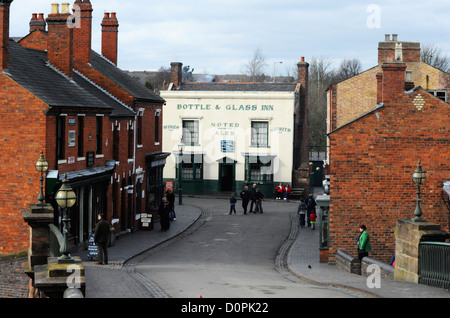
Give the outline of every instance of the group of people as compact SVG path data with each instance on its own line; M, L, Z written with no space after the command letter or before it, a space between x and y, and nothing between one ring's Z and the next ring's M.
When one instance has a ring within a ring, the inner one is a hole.
M289 184L287 183L284 185L280 182L278 186L275 189L275 196L276 200L287 200L292 190Z
M300 225L302 228L306 225L312 229L313 230L315 229L315 225L317 217L316 210L316 206L317 204L312 194L308 194L310 195L306 198L307 199L301 198L300 203L298 207L298 212L300 220Z
M245 214L247 214L248 205L250 202L250 208L249 213L258 213L263 214L262 201L264 199L264 195L257 186L258 185L254 184L250 190L246 184L240 194L240 198L242 199L242 206ZM229 213L231 216L232 212L236 213L235 205L237 201L234 193L232 193L230 199L230 211Z

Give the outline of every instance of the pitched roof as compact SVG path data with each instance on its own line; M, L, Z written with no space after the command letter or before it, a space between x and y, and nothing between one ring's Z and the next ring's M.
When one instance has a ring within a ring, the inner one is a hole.
M244 91L267 92L295 92L298 84L272 83L221 83L223 82L215 83L189 82L187 83L183 83L177 90L184 91Z
M43 51L26 48L10 39L10 57L8 75L19 84L31 92L50 106L50 108L69 107L81 109L95 109L110 112L114 115L133 116L134 112L125 105L97 87L97 86L75 72L73 78L69 78L50 65L47 61L47 53Z
M120 86L120 87L128 92L132 95L137 99L151 102L160 103L165 103L164 99L158 95L154 93L149 89L143 85L137 80L129 75L125 72L118 68L111 62L104 58L103 56L92 50L91 53L91 65L98 71Z

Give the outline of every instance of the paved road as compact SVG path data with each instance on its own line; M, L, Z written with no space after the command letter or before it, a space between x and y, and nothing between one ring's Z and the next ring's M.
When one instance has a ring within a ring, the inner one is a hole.
M229 215L228 200L201 198L185 198L184 203L188 205L197 205L205 211L207 216L202 226L190 235L152 251L135 266L135 271L153 281L172 298L193 298L201 296L207 298L255 298L274 297L278 298L301 297L353 297L348 292L328 287L311 285L299 279L284 277L277 265L277 254L290 233L292 211L296 211L297 203L280 201L265 201L263 214L243 214L242 209L238 206L236 215Z

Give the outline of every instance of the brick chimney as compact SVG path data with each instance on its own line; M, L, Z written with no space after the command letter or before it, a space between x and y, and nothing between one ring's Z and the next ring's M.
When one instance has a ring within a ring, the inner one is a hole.
M117 65L118 55L118 30L119 24L115 12L110 13L105 13L101 24L102 28L102 55L110 61L116 65Z
M405 92L405 84L406 70L407 66L406 63L384 63L382 66L382 95L383 103L388 103L393 98L394 98L400 94Z
M404 42L398 41L398 34L393 34L391 39L391 34L385 34L385 42L379 42L378 51L378 60L379 64L386 63L391 63L395 61L399 54L401 54L403 62L420 62L420 54L421 52L420 43L416 42ZM398 51L401 50L401 52Z
M71 15L69 12L69 3L63 3L62 5L61 14L59 11L59 4L56 3L52 4L52 9L46 21L48 26L48 41L47 56L49 63L71 78L73 74L73 28L70 27L68 22Z
M9 67L9 40L10 18L10 7L12 0L0 0L0 37L1 41L0 48L0 61L2 70L7 70Z
M172 62L171 65L171 72L170 83L173 83L174 88L176 88L180 86L182 82L182 66L183 64L179 62Z
M39 16L37 13L33 13L32 16L32 18L29 25L30 25L30 30L29 28L30 33L36 30L45 31L46 29L46 24L43 13L39 13Z
M298 68L298 83L301 84L300 95L300 102L302 106L306 104L306 108L308 104L308 94L309 72L309 63L305 62L305 58L301 56L300 62L297 64Z
M86 64L90 63L91 59L92 31L92 15L93 9L90 0L76 0L73 7L73 14L75 18L75 23L73 28L74 46L74 60Z

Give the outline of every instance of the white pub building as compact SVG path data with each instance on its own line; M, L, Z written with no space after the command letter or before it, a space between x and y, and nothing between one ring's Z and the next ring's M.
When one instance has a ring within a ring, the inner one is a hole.
M161 95L166 101L163 119L163 151L173 153L168 159L164 171L164 180L173 181L176 189L181 172L183 193L192 194L239 193L245 183L256 184L266 197L271 197L276 186L280 183L297 186L303 179L298 172L300 167L308 169L308 144L306 99L302 93L306 90L308 65L302 60L299 64L299 79L306 79L293 84L277 83L226 83L204 82L181 83L182 63L172 63L171 83L168 90L161 91ZM181 154L179 145L184 144Z

